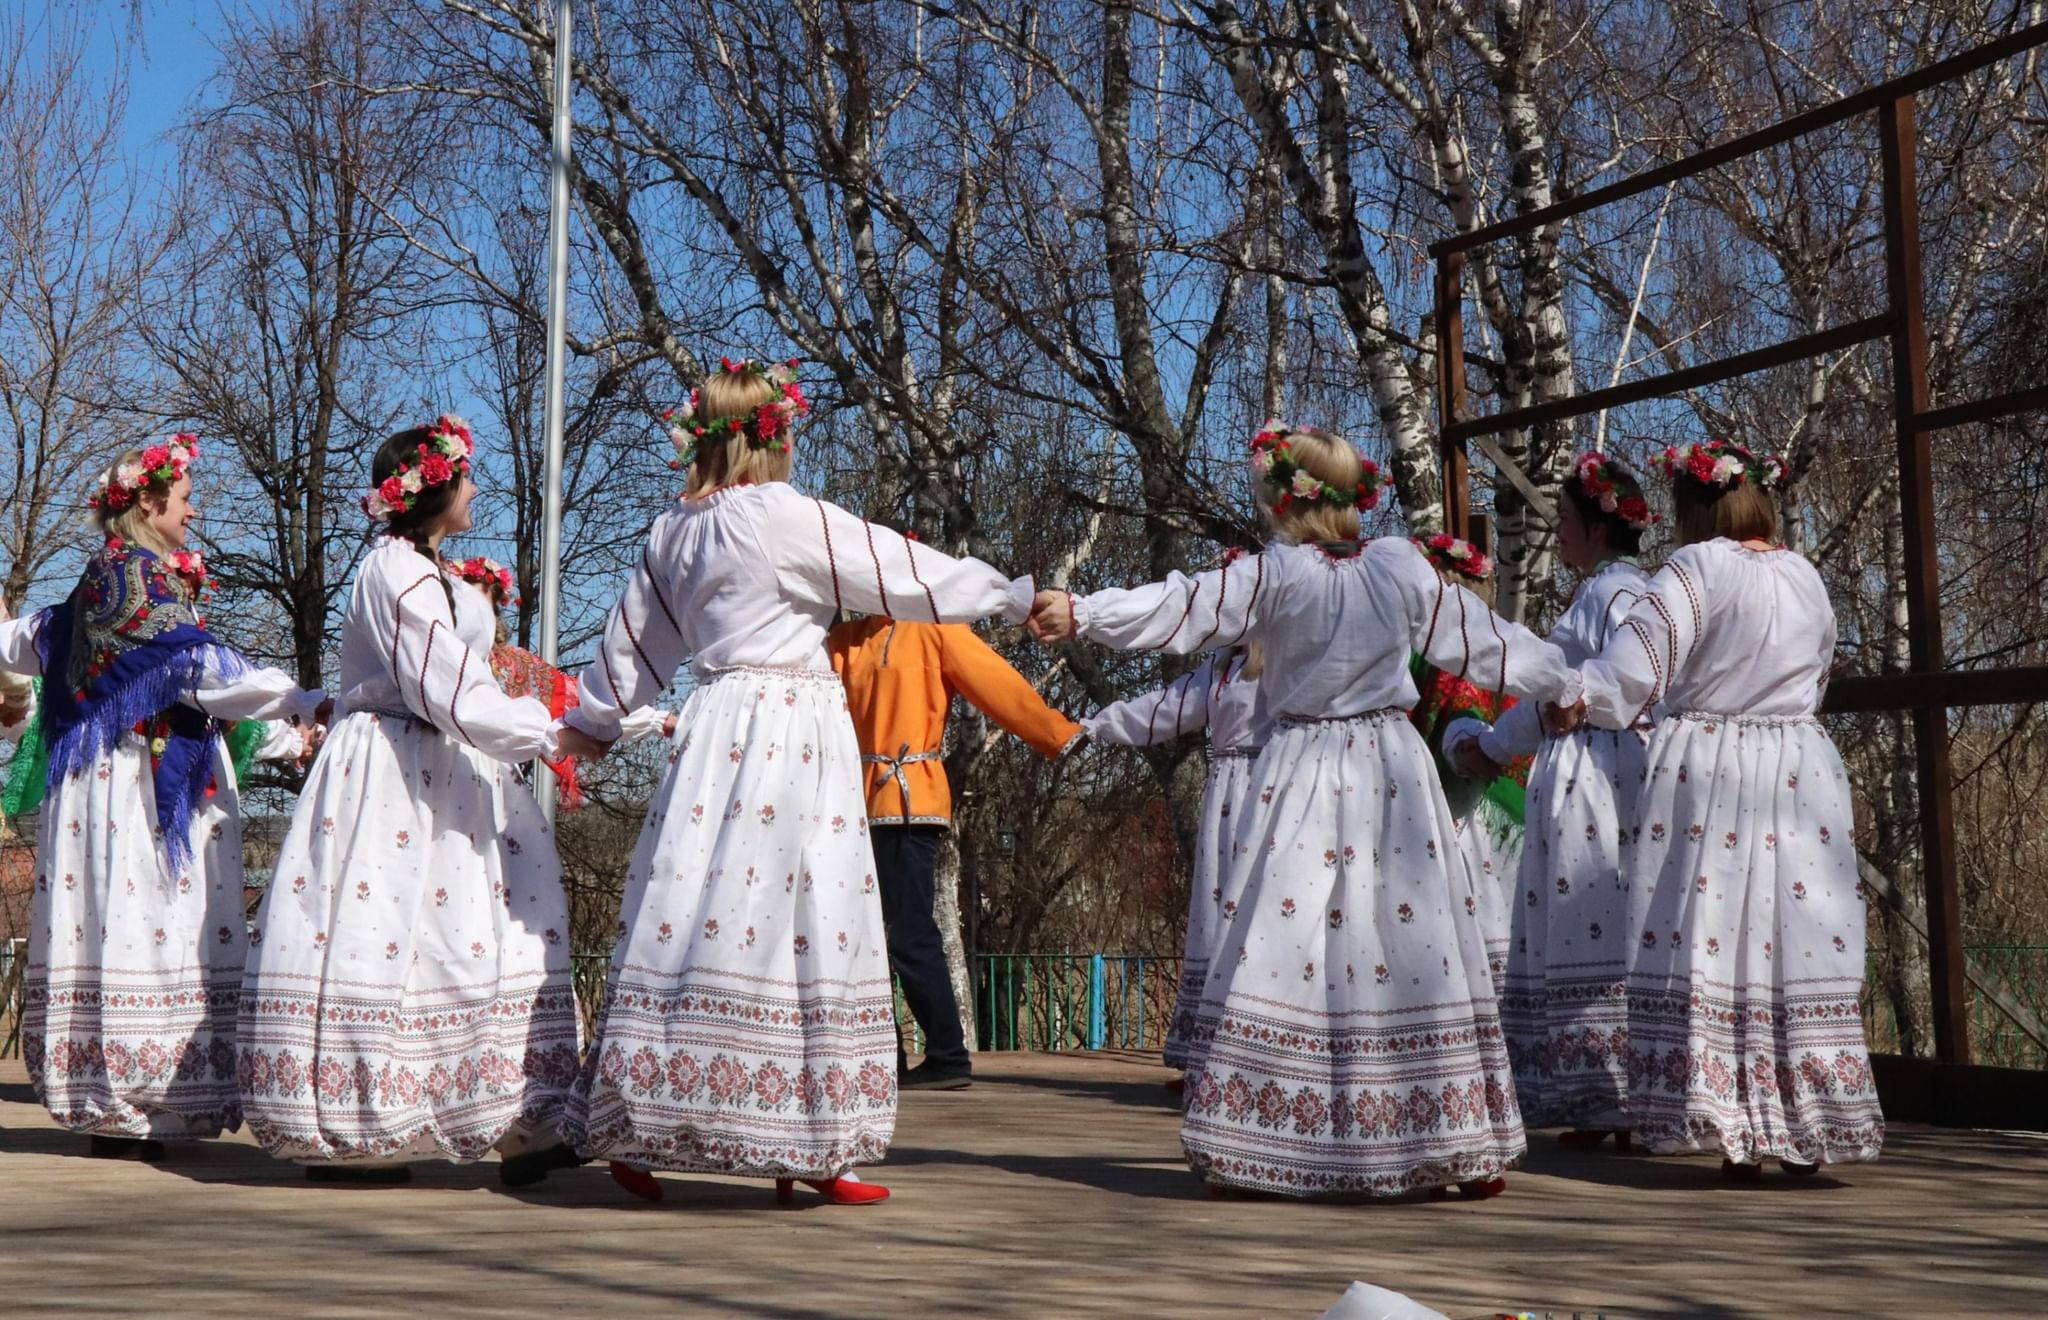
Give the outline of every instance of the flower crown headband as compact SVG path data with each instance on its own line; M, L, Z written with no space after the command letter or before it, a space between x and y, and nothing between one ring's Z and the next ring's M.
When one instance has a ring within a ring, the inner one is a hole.
M469 425L459 417L443 413L430 428L428 440L418 445L418 458L399 465L396 471L363 496L363 507L372 520L387 519L396 514L410 511L418 495L427 488L443 484L468 473L474 442Z
M450 567L457 577L481 586L488 591L494 587L500 592L508 604L517 605L517 579L510 568L489 557L479 556L453 562Z
M661 415L678 456L670 465L677 470L693 464L703 443L723 441L736 432L744 433L754 445L765 447L779 442L780 452L787 454L792 449L791 427L796 417L807 415L811 408L795 376L800 359L774 364L748 359L721 358L721 367L727 375L749 374L779 389L779 396L756 407L750 415L700 419L701 389L693 389L687 406L679 411L671 407Z
M1618 517L1629 527L1638 531L1646 530L1658 520L1641 495L1619 496L1619 484L1622 479L1633 480L1633 475L1624 465L1599 453L1589 451L1579 455L1574 462L1572 475L1586 495L1596 500L1602 512Z
M1298 466L1288 437L1299 432L1279 420L1268 420L1252 440L1252 468L1258 478L1282 491L1272 506L1276 515L1284 515L1295 500L1326 501L1334 505L1350 504L1363 513L1378 505L1383 491L1393 484L1376 463L1360 454L1361 477L1355 488L1347 490L1325 482Z
M1657 462L1661 470L1672 480L1684 475L1701 484L1728 489L1740 487L1747 480L1754 480L1760 488L1770 489L1782 486L1788 474L1787 464L1778 456L1756 457L1746 448L1721 438L1667 449Z
M186 475L189 467L199 454L198 437L192 433L178 433L163 441L144 447L140 459L119 465L108 472L88 498L88 506L95 510L125 511L151 485L161 483L167 487Z
M1470 543L1442 532L1426 538L1411 538L1431 564L1440 571L1448 571L1475 581L1482 581L1491 576L1493 569L1492 560Z

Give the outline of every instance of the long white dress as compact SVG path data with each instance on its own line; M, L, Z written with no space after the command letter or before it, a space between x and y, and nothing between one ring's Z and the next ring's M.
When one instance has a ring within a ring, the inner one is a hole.
M1097 742L1144 747L1207 728L1208 769L1199 810L1180 982L1162 1053L1167 1066L1184 1069L1226 902L1234 913L1242 900L1238 892L1225 893L1233 827L1250 794L1253 762L1272 730L1258 702L1258 678L1242 674L1248 658L1242 653L1220 653L1161 689L1106 706L1082 722L1085 734Z
M777 482L680 502L655 521L641 561L611 617L598 658L580 676L581 702L565 720L602 741L617 736L622 715L646 704L690 657L696 683L679 717L677 753L653 799L627 877L606 991L570 1118L570 1140L592 1155L662 1169L824 1179L884 1156L896 1111L895 1039L890 978L864 803L862 766L843 686L829 666L825 633L841 609L932 622L967 622L1002 610L1013 623L1029 615L1032 588L974 560L953 560Z
M140 734L129 734L82 771L65 776L42 799L24 986L23 1057L38 1093L57 1124L76 1131L112 1137L169 1139L213 1137L242 1121L234 1068L234 1038L246 934L238 785L224 739L215 740L212 793L191 811L189 862L175 870L159 832L149 746ZM301 689L281 670L250 667L229 679L209 665L203 683L184 702L215 718L275 721L257 755L272 759L297 755L298 733L287 720L311 721L325 694ZM41 672L36 639L47 613L0 625L0 667L23 676Z
M1865 909L1858 886L1850 784L1835 748L1815 716L1833 659L1835 617L1819 574L1804 558L1785 550L1753 550L1719 538L1674 551L1599 657L1583 666L1589 717L1605 728L1627 728L1660 699L1665 708L1651 739L1630 883L1648 895L1629 978L1629 1117L1634 1128L1655 1151L1717 1150L1740 1163L1775 1157L1821 1162L1875 1158L1884 1127L1866 1051L1859 1001L1865 962Z
M1476 727L1481 751L1500 764L1532 754L1522 856L1506 910L1509 928L1500 1010L1524 1121L1531 1126L1562 1124L1621 1129L1628 1088L1626 976L1648 891L1632 887L1625 859L1638 833L1637 810L1647 771L1648 719L1621 731L1584 726L1565 737L1546 738L1537 705L1525 702L1505 712L1494 727ZM1548 638L1575 665L1598 655L1647 588L1648 575L1632 561L1614 559L1584 581Z
M510 1135L518 1145L558 1120L577 1068L578 1023L570 981L568 914L552 832L512 764L554 752L550 715L542 702L505 697L486 662L495 628L490 605L399 538L386 538L363 560L344 620L337 718L297 804L253 931L243 989L238 1065L244 1108L254 1135L270 1153L310 1162L430 1155L474 1161Z
M1526 698L1575 700L1579 683L1554 646L1495 616L1471 593L1444 582L1406 538L1384 538L1341 560L1310 546L1277 546L1211 573L1076 600L1081 636L1117 647L1196 651L1255 637L1266 644L1261 692L1277 726L1252 770L1258 789L1234 831L1228 888L1242 891L1211 968L1191 1049L1182 1138L1192 1168L1211 1182L1296 1196L1335 1193L1388 1194L1499 1174L1526 1151L1473 895L1450 844L1455 828L1429 751L1404 712L1418 697L1408 670L1411 649L1440 667Z

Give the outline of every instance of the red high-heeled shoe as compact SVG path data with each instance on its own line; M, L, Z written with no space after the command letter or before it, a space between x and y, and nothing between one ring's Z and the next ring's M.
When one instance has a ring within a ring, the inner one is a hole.
M1761 1183L1763 1176L1763 1169L1760 1163L1739 1163L1724 1157L1721 1167L1721 1176L1724 1181L1745 1185Z
M1467 1199L1476 1200L1492 1199L1503 1194L1507 1187L1506 1178L1497 1176L1489 1179L1468 1180L1455 1184L1459 1193ZM1439 1201L1448 1199L1451 1189L1448 1185L1439 1185L1429 1189L1427 1195L1430 1200Z
M1180 1095L1184 1093L1186 1084L1186 1079L1184 1075L1179 1075L1167 1080L1164 1084L1165 1090L1175 1095Z
M794 1183L799 1180L822 1195L829 1204L842 1205L872 1204L888 1198L891 1193L885 1186L841 1178L822 1180L780 1178L776 1180L775 1193L778 1204L789 1205L794 1203Z
M660 1182L649 1172L618 1161L609 1161L609 1174L615 1182L633 1196L648 1202L659 1202L664 1198Z

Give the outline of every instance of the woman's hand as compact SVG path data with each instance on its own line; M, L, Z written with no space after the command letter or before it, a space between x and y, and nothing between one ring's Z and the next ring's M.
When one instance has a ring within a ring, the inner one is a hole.
M610 748L611 744L598 741L577 728L565 724L560 729L557 742L558 750L562 756L575 758L585 762L594 762L602 758Z
M1586 723L1586 704L1582 698L1569 707L1561 707L1547 702L1542 709L1543 724L1550 736L1561 736L1574 732Z
M1041 590L1035 598L1032 612L1026 627L1033 637L1042 642L1058 642L1071 640L1076 633L1071 597L1067 592L1058 590Z

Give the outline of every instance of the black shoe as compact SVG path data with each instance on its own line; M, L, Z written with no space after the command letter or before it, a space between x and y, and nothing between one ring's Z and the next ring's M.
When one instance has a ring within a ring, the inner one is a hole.
M949 1067L937 1065L927 1061L908 1071L900 1078L899 1087L904 1090L955 1090L966 1089L972 1085L971 1067Z
M377 1165L313 1164L305 1166L305 1177L308 1182L365 1185L406 1185L412 1181L412 1171L409 1165Z
M89 1144L89 1154L95 1158L126 1160L142 1162L158 1162L165 1159L167 1152L162 1142L158 1140L92 1135Z
M509 1188L519 1188L537 1184L545 1180L551 1171L579 1166L589 1162L587 1158L580 1156L570 1146L559 1144L543 1149L531 1150L503 1158L499 1166L499 1179L502 1186Z

